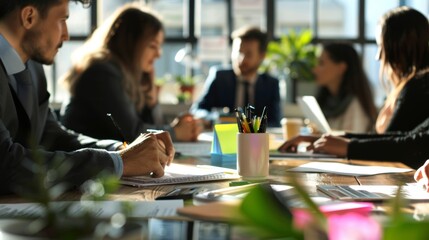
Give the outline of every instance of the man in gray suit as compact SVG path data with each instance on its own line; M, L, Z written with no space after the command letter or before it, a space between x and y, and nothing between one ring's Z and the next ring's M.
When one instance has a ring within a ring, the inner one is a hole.
M29 0L12 1L8 0L0 0L0 182L0 194L22 191L22 185L33 180L35 163L38 158L48 168L60 161L64 164L69 164L71 169L61 180L72 186L76 186L104 171L119 176L126 176L150 174L156 177L163 176L165 166L173 160L174 150L169 133L151 134L143 134L126 147L119 142L111 140L96 140L67 130L57 122L48 106L49 100L45 76L41 64L52 64L54 58L63 41L67 41L69 37L67 30L66 21L69 13L68 6L71 1L87 4L90 0L47 0L43 1Z

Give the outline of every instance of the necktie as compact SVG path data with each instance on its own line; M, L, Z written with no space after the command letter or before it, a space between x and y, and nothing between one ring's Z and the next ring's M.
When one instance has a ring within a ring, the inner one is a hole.
M244 91L244 97L243 99L244 103L243 101L244 106L248 106L246 105L250 103L249 100L250 102L249 91L250 83L247 81L243 81Z
M17 93L18 97L22 104L30 119L32 114L33 108L32 110L33 94L33 83L31 78L30 71L27 69L24 70L14 75L16 80L17 86Z

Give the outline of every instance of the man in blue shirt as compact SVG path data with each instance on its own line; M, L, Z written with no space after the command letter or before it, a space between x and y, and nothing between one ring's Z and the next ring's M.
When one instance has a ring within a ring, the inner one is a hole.
M69 13L69 1L80 2L86 4L89 0L47 0L43 1L25 0L18 1L0 0L0 157L0 194L21 191L24 184L32 183L34 174L33 168L37 159L49 168L60 161L64 164L68 164L71 169L61 180L72 186L78 185L104 171L119 176L126 176L150 174L157 177L164 175L164 167L172 161L174 154L174 150L168 133L155 134L143 134L134 141L127 147L123 146L121 142L110 140L96 140L67 130L57 122L49 108L49 94L47 90L46 79L41 64L51 64L58 50L64 41L69 39L66 23Z
M214 108L222 108L227 107L231 113L237 107L241 107L250 104L254 106L258 115L262 113L264 107L266 106L268 121L268 126L279 126L281 114L280 106L279 81L265 73L259 74L258 69L265 57L267 45L267 35L257 28L251 27L244 27L233 32L232 36L233 40L231 58L232 64L232 68L225 69L214 67L211 69L205 83L203 92L200 99L192 105L191 111L198 116L207 114Z

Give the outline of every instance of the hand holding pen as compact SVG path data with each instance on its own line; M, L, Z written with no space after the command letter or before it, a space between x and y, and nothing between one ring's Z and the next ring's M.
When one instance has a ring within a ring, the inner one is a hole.
M164 175L164 168L173 161L175 152L171 138L168 132L162 131L154 133L148 133L142 134L129 144L128 145L124 138L124 147L119 150L119 153L123 161L123 176L149 175L156 177L160 177ZM122 137L124 136L118 124L114 120L113 115L108 114L109 117Z
M156 134L150 133L142 134L131 143L130 143L126 149L119 151L119 153L123 161L123 176L130 176L149 175L155 177L162 177L164 174L164 170L165 166L170 164L172 160L171 153L174 157L174 149L168 132L161 132ZM170 153L168 149L173 150ZM165 141L169 139L170 141Z

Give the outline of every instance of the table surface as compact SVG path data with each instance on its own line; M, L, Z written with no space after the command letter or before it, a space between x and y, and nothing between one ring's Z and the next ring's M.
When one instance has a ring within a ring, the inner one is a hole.
M377 175L360 177L346 176L323 173L300 173L286 172L289 169L311 161L303 159L285 159L281 160L271 160L269 181L273 183L287 183L290 176L297 178L308 190L310 195L319 194L315 187L322 184L331 185L356 185L360 184L375 185L379 185L383 184L390 185L413 182L413 176L414 172L381 174ZM136 238L140 239L142 234L148 239L154 234L168 232L174 229L188 229L188 232L179 233L186 238L193 236L189 229L191 225L194 233L198 230L199 233L209 230L213 231L229 229L230 233L225 239L246 239L250 237L249 232L246 228L242 229L238 226L228 225L217 221L209 222L186 217L179 216L172 219L150 219L148 220L159 225L151 224L145 220L138 221L147 230L143 233L139 232L135 233ZM161 195L183 185L168 185L140 188L128 186L121 186L117 192L108 196L109 200L128 201L150 201ZM407 167L406 165L396 162L383 162L348 160L339 160L340 162L361 165L369 165L399 167ZM405 210L415 214L417 211L426 216L429 214L429 201L410 204ZM180 157L179 159L175 159L175 163L192 164L211 164L210 158ZM203 186L210 189L224 188L229 186L229 181L218 181L195 184L186 184L188 186ZM79 200L82 195L78 190L65 193L57 200ZM0 203L10 203L25 202L27 201L17 196L1 196Z
M324 173L297 173L287 172L287 169L292 168L311 161L303 159L289 159L279 160L270 160L270 171L269 182L274 183L288 183L288 176L294 176L306 187L311 195L317 194L316 185L397 185L403 183L414 182L413 177L414 171L403 173L394 173L355 177L351 176L346 176ZM172 190L177 187L184 186L188 186L191 184L183 184L179 185L166 185L141 188L128 186L121 186L117 192L109 195L109 199L113 200L130 201L149 201ZM373 161L343 160L339 160L339 162L361 165L371 165L397 167L408 167L400 162L377 162ZM175 159L175 163L192 164L210 164L210 158L180 157L179 159ZM215 182L208 182L193 184L191 186L203 186L209 189L214 189L228 187L230 181L217 181ZM27 201L17 196L4 196L0 197L0 203L6 203L25 202ZM62 196L57 200L79 200L81 193L78 191L71 191Z

